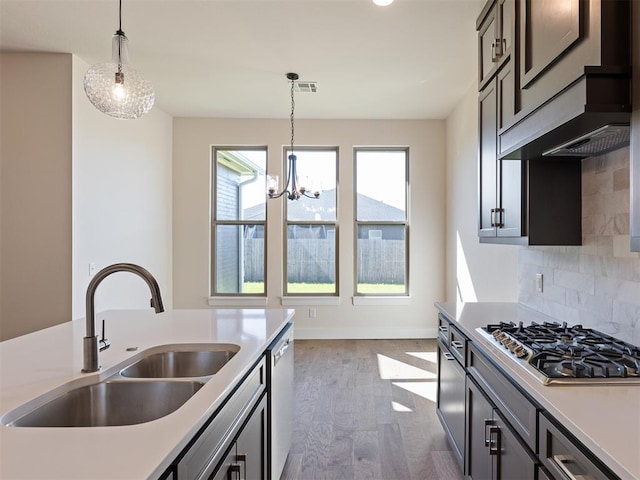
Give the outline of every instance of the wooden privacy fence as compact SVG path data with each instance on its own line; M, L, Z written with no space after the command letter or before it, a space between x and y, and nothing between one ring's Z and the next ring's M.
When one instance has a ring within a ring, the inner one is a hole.
M402 284L405 280L405 240L358 239L358 283L389 284ZM292 283L335 283L335 239L289 239L287 250L289 260L288 265L288 281ZM260 239L245 239L245 281L264 281L264 241Z

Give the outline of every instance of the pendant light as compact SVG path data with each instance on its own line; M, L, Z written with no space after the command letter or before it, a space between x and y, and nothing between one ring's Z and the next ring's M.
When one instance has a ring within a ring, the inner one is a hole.
M122 29L122 0L119 0L119 27L112 38L112 60L108 63L103 63L91 66L84 76L84 90L91 103L100 111L113 117L124 119L136 119L150 111L154 104L155 95L151 84L133 68L129 65L128 48L128 40Z
M297 200L302 196L310 198L318 198L320 194L320 190L314 190L312 195L309 195L307 185L300 185L297 174L297 157L294 152L294 111L295 107L294 94L294 90L295 82L299 79L299 75L295 73L287 73L286 77L291 82L291 111L290 115L291 133L290 153L288 157L288 167L286 183L282 190L278 194L278 175L267 175L267 190L269 198L279 198L286 194L286 197L290 200Z

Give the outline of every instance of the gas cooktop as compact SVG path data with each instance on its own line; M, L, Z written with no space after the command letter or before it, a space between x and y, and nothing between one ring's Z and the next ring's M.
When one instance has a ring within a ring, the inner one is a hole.
M512 323L501 323L476 329L494 344L500 345L505 353L544 384L640 384L640 348L606 334L580 325L570 326L565 323L546 322L541 324L534 323L525 327L522 322L518 324Z

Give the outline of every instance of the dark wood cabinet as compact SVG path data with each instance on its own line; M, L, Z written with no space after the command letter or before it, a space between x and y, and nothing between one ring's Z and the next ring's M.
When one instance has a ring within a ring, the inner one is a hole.
M478 228L480 242L531 245L581 245L581 171L578 157L546 157L550 151L608 124L615 125L628 123L630 116L631 37L630 0L488 0L478 18L479 111L478 192L479 215ZM640 227L635 226L634 217L640 225L640 209L636 196L632 195L632 243L640 250ZM632 190L640 191L640 182L632 175ZM636 63L640 63L640 53L635 52ZM640 114L636 113L636 124L640 123ZM632 165L632 170L640 171L640 167Z
M547 150L608 124L628 124L631 110L630 93L631 64L630 59L630 4L628 0L605 1L571 0L519 0L516 6L517 27L511 59L515 62L516 84L515 95L516 115L509 121L499 127L498 156L524 160L539 157Z
M517 160L509 160L501 161L497 159L497 129L505 115L513 115L513 106L508 103L513 101L513 90L507 77L513 77L509 62L507 63L494 79L480 92L479 105L479 234L480 238L506 237L519 237L523 236L524 190L524 163Z
M595 480L611 480L619 478L602 463L583 450L577 440L570 438L571 434L560 426L551 421L547 415L541 413L539 417L539 454L543 464L549 473L548 477L557 480L563 480L567 478L581 478Z
M487 3L479 16L476 27L478 34L479 84L481 90L510 57L514 45L516 22L515 9L516 5L515 0L495 0Z
M465 366L467 346L467 338L455 327L441 316L439 322L438 348L437 405L436 413L446 433L457 461L462 471L464 471L466 418L465 414L466 378Z
M480 388L471 378L467 380L467 478L474 480L536 480L537 463L517 434L513 432L498 410Z
M264 396L244 425L236 440L232 443L230 448L216 470L210 477L214 480L266 480L266 440L266 396Z
M494 457L489 454L488 448L490 443L489 436L490 434L489 429L493 420L493 407L489 401L471 379L466 387L467 397L467 454L466 471L467 477L471 480L489 480L493 479L493 469Z
M244 464L244 474L243 478L247 480L263 480L267 478L267 397L265 395L257 406L249 419L244 426L236 441L237 455L237 459Z
M465 435L465 384L466 374L464 369L446 347L438 342L438 378L437 401L437 414L446 432L454 454L461 468L464 469Z
M523 5L521 19L522 36L521 49L521 73L522 87L526 89L531 83L554 63L558 61L569 48L584 36L584 28L583 21L588 3L581 0L523 0Z

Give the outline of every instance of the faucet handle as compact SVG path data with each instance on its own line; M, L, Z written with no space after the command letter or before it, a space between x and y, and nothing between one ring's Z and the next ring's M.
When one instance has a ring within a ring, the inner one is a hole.
M103 318L102 323L102 338L98 340L100 341L98 343L99 351L101 351L105 350L110 347L110 342L105 336L105 321Z

